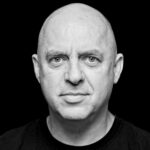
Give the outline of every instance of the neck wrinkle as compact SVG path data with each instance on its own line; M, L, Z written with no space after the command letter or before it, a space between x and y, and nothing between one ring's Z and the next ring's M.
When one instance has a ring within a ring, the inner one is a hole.
M70 130L68 133L68 130L63 130L62 125L60 129L60 125L57 125L53 122L51 117L49 115L47 118L47 125L49 130L51 134L54 138L62 143L73 146L84 146L92 144L98 141L104 137L110 130L113 124L115 118L109 111L106 116L103 121L102 123L101 121L101 126L95 126L95 127L91 125L92 126L88 126L86 125L85 129L84 126L79 129L77 128L75 129L76 124L75 126L74 124L74 131L73 128L68 129ZM83 128L84 128L84 132L81 132ZM81 126L80 123L79 126ZM91 129L92 127L92 131ZM71 132L72 131L74 132Z

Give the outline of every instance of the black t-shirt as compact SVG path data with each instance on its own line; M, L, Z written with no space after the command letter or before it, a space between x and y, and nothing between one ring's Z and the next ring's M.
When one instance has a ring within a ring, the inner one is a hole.
M64 144L56 140L50 133L47 126L46 121L46 116L45 118L41 118L31 122L24 126L7 132L1 136L0 137L0 150L77 150L109 150L150 150L150 134L140 129L118 117L116 117L114 122L113 125L110 130L102 139L95 143L87 146L77 146L77 147Z

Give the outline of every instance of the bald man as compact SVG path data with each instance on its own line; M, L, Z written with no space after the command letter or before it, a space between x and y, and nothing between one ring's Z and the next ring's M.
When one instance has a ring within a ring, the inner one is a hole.
M49 116L43 117L24 126L10 131L1 136L0 141L0 150L49 150L66 149L70 150L74 149L97 150L150 150L150 134L115 116L108 110L108 105L112 90L113 85L117 83L121 74L123 67L123 54L117 52L117 48L115 38L110 24L106 18L97 10L84 4L75 3L77 4L70 4L59 9L52 13L46 20L41 30L39 37L37 54L33 54L32 57L35 75L41 87L44 96L48 105L49 111Z

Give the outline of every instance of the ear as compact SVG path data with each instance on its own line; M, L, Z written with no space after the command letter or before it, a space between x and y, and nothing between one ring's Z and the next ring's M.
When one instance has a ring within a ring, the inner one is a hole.
M34 70L35 75L39 83L40 83L40 67L38 58L37 54L33 54L32 57L33 64Z
M123 65L124 61L123 54L119 53L119 55L118 53L115 60L114 69L114 83L116 84L118 81L120 76L123 69Z

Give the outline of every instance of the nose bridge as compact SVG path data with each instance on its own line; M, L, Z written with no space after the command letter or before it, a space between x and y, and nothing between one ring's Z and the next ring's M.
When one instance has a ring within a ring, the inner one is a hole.
M79 62L77 58L72 58L70 61L67 73L68 73L68 79L73 82L76 82L82 79L82 73L81 68Z

